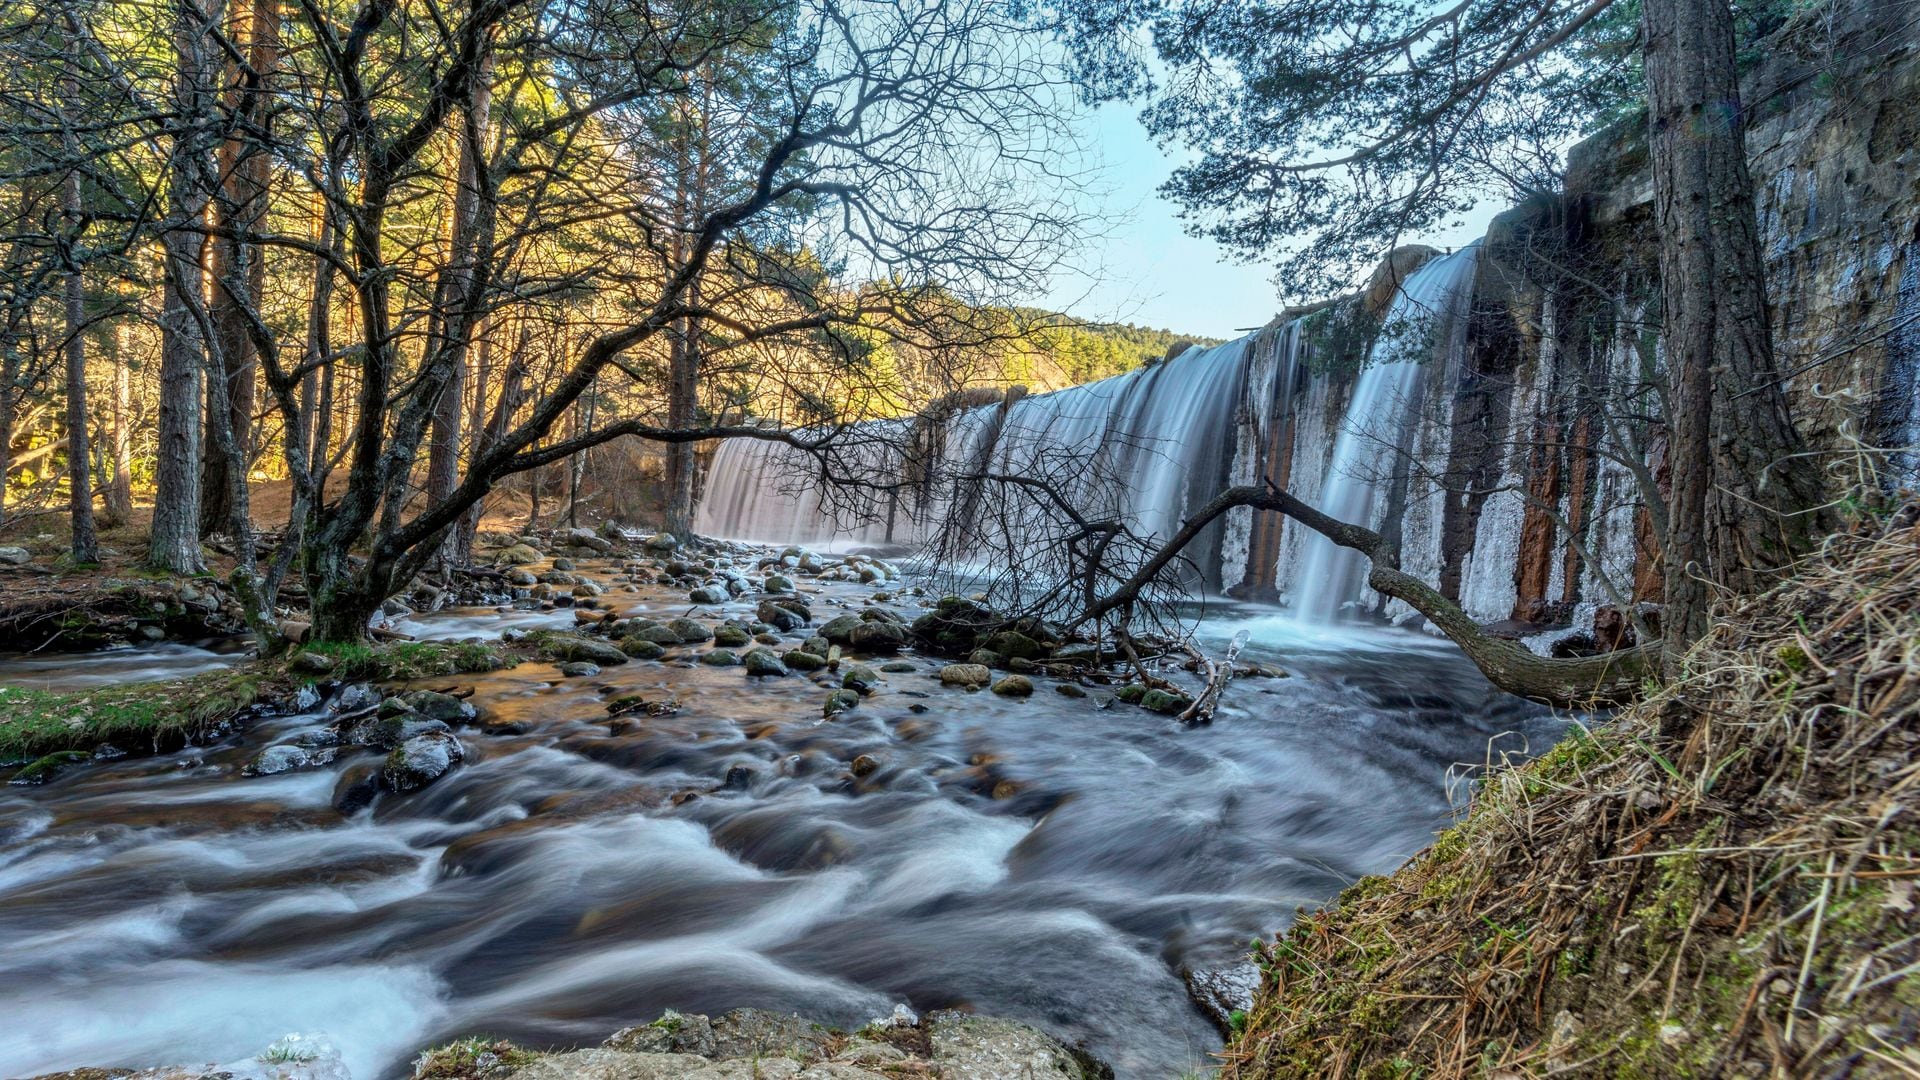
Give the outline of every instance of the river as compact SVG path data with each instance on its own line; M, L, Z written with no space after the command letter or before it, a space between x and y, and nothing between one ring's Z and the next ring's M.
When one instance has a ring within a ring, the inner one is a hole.
M852 1026L906 1001L918 1010L958 1005L1031 1023L1085 1047L1127 1077L1166 1078L1203 1065L1221 1040L1187 995L1180 971L1232 966L1253 936L1270 933L1363 874L1387 871L1428 842L1464 799L1463 777L1494 755L1544 750L1562 723L1492 689L1455 650L1418 635L1303 626L1260 608L1221 608L1203 617L1200 636L1217 644L1246 628L1249 656L1286 667L1294 678L1236 680L1213 725L1189 729L1096 691L1082 701L1055 694L1048 679L1028 701L941 687L926 656L848 714L822 722L823 689L801 675L763 680L670 657L568 679L544 663L420 684L471 691L481 722L461 730L467 763L429 788L343 817L332 800L353 755L328 768L252 779L240 769L258 749L330 723L328 708L262 720L217 745L88 765L39 788L0 787L0 1076L84 1066L234 1060L294 1031L327 1033L357 1078L401 1075L422 1045L481 1031L544 1047L584 1044L670 1008L706 1012L761 1005ZM88 656L0 660L0 681L75 686L232 662L215 651L167 646ZM467 611L420 617L408 629L430 636L496 635L504 625L567 625L570 613ZM606 597L625 611L681 615L685 594L650 586ZM871 587L811 583L818 622L863 603ZM608 718L609 700L632 693L678 704L670 715ZM848 764L864 754L877 766L857 778Z

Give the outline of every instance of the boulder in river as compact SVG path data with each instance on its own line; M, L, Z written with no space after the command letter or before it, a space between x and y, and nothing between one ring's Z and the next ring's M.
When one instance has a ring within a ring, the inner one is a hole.
M736 666L741 662L738 655L730 649L722 648L716 648L707 652L700 657L700 663L709 666Z
M648 550L659 553L674 552L679 546L679 542L672 534L663 532L654 534L644 541L644 545Z
M891 621L876 620L862 622L851 631L850 640L852 647L863 652L885 654L896 654L908 644L908 635L907 629Z
M243 769L243 774L251 776L267 776L330 764L335 758L337 751L330 748L313 748L292 744L281 744L266 748L253 757Z
M538 562L543 558L542 553L530 545L523 543L518 543L501 550L496 557L499 562L515 566L521 566Z
M681 643L696 643L713 639L713 632L705 625L695 620L683 617L674 619L667 623L667 629L673 632Z
M1016 674L1011 674L1004 677L992 685L992 691L997 695L1008 697L1029 697L1034 691L1034 686L1030 679L1022 675Z
M823 707L823 716L831 717L854 708L859 704L861 699L860 694L852 690L842 689L830 692Z
M452 695L423 689L406 692L397 698L409 708L427 718L453 724L474 718L477 712L472 705Z
M782 658L785 665L793 670L806 671L815 671L824 669L827 665L825 656L803 649L794 649L785 653Z
M707 585L690 590L689 597L692 603L712 606L726 603L732 596L727 589L718 585Z
M553 634L546 639L546 647L549 654L559 661L587 661L606 666L618 665L627 662L628 656L614 645L608 642L575 634Z
M818 629L818 635L830 643L845 645L850 643L853 632L861 625L861 620L857 615L847 614L838 616L828 621Z
M1045 651L1039 642L1025 634L1010 630L993 634L983 643L983 647L992 651L1003 657L1030 660L1042 655Z
M746 652L743 658L748 676L783 676L789 673L787 665L770 649L763 647L756 647Z
M950 664L943 667L940 673L940 680L944 685L970 687L980 687L988 685L992 680L992 671L984 665L969 663L965 664Z
M870 666L856 663L849 666L842 678L842 686L863 695L870 694L878 688L882 681L880 673Z
M629 636L619 641L618 648L626 655L637 660L658 660L666 654L666 648L658 643L640 636Z
M407 793L420 790L443 776L464 758L464 748L449 731L431 731L408 739L388 755L382 770L382 777L387 787L396 792Z
M591 677L600 674L601 670L599 666L587 661L569 661L558 666L561 674L570 677Z
M752 640L752 636L744 628L729 624L723 624L715 629L713 638L716 644L724 647L735 648L747 645Z
M611 552L613 544L590 529L582 528L573 528L566 535L566 542L571 546L601 553Z

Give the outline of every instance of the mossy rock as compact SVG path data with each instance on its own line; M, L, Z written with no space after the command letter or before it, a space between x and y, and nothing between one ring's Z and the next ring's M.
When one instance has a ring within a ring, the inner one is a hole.
M1115 697L1120 701L1131 704L1139 704L1147 692L1148 688L1140 684L1134 683L1122 686L1115 693Z
M620 651L633 659L642 660L658 660L666 655L665 647L654 641L636 635L624 638L617 644Z
M719 667L724 666L736 666L740 664L740 657L734 651L724 648L716 648L707 652L700 657L700 661L703 665Z
M37 785L47 782L68 769L91 760L91 753L79 750L63 750L45 755L27 765L16 772L9 782L18 785Z
M785 652L781 659L788 668L800 671L816 671L826 669L828 662L824 656L804 649L795 649Z
M1192 700L1184 695L1155 688L1146 690L1139 700L1141 706L1151 711L1167 715L1177 715L1192 704Z
M713 639L716 645L731 648L743 647L752 641L752 636L743 628L731 625L723 625L715 629Z
M527 544L522 543L512 545L500 551L496 557L496 561L508 565L519 566L539 562L544 556L538 550Z

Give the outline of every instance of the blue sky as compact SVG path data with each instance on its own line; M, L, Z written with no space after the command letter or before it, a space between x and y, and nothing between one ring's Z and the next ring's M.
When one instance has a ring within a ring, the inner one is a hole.
M1108 228L1076 260L1082 273L1060 279L1040 304L1091 321L1129 322L1225 339L1266 322L1279 310L1269 264L1236 262L1213 241L1186 235L1173 205L1160 197L1156 190L1182 159L1162 153L1141 127L1132 107L1107 103L1084 118L1084 138L1097 155L1106 191L1097 208L1108 220ZM1442 247L1459 246L1483 234L1489 220L1501 207L1483 203L1456 228L1418 241Z

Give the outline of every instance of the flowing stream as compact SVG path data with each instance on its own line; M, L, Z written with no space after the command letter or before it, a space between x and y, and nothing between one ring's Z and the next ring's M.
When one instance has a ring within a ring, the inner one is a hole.
M1029 701L940 687L937 660L921 656L852 712L820 721L823 688L801 675L763 680L670 657L568 679L546 664L422 683L470 690L480 718L460 731L467 762L426 790L342 815L333 794L376 758L365 750L322 769L256 778L241 773L254 752L330 723L328 708L264 720L212 747L84 766L40 788L0 787L0 1075L19 1076L77 1066L237 1060L294 1031L327 1033L356 1078L400 1075L421 1046L477 1030L545 1046L588 1044L669 1008L709 1012L760 1005L854 1026L904 1001L919 1009L959 1005L1032 1023L1091 1050L1127 1077L1165 1078L1203 1064L1220 1039L1188 997L1181 972L1234 967L1251 937L1270 933L1363 874L1386 871L1427 843L1464 796L1462 771L1504 753L1540 752L1560 723L1493 691L1455 651L1413 636L1304 625L1264 608L1209 614L1200 635L1217 645L1242 628L1252 637L1245 656L1286 666L1294 678L1236 680L1212 726L1188 729L1131 705L1057 695L1046 678ZM487 611L425 615L412 628L449 637L559 621L565 613ZM609 718L609 700L631 693L679 704L671 715ZM127 654L70 659L67 684L129 671ZM680 594L649 586L616 606L663 615L685 612ZM865 601L868 587L820 584L815 621ZM9 660L0 681L59 674ZM154 649L148 667L181 666L180 650ZM858 777L849 764L865 754L876 766Z

